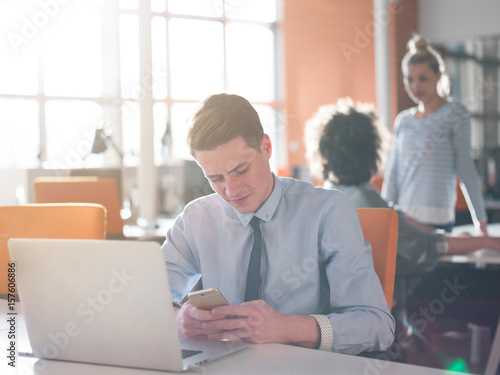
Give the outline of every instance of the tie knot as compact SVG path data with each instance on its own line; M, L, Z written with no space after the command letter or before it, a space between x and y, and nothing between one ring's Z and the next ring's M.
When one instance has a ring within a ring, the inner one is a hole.
M259 217L254 216L249 223L252 228L253 232L260 232L260 228L259 224L261 220L261 219L257 218Z

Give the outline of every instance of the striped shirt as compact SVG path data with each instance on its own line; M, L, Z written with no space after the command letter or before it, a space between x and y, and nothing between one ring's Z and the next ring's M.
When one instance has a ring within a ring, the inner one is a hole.
M385 174L382 190L382 197L387 201L398 205L401 210L415 219L428 224L445 224L455 221L456 177L465 187L464 195L469 197L472 204L469 208L471 216L475 223L479 220L486 220L486 215L480 181L471 155L470 134L470 114L462 104L449 100L435 112L426 118L415 117L416 107L401 112L397 117L395 123L395 139Z

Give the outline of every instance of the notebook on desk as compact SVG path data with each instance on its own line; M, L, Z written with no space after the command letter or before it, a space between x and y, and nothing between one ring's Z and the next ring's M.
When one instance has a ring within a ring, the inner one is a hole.
M17 286L33 355L42 358L171 371L179 371L238 350L248 345L240 341L179 340L171 300L168 279L163 255L158 242L136 241L46 239L10 239L8 244L15 269ZM182 359L181 347L190 357Z

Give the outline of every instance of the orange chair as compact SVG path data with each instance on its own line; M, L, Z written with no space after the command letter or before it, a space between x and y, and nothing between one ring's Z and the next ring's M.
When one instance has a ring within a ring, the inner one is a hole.
M34 180L35 203L67 203L71 202L90 203L102 204L107 209L107 225L106 232L109 238L123 238L123 220L120 214L121 206L116 181L111 178L85 177L41 177Z
M389 307L391 309L392 305L395 277L398 231L398 216L395 210L388 208L358 208L357 210L365 241L371 243L375 271L379 278Z
M383 183L384 176L380 174L376 174L375 176L374 174L370 180L371 183L376 189L379 193L381 192Z
M468 206L460 185L460 182L457 178L456 190L457 198L455 207L455 211L458 212L467 212L469 211Z
M105 239L106 235L105 229L106 225L106 210L102 205L94 204L34 204L30 205L10 206L0 206L0 294L8 294L7 283L7 265L10 261L7 243L10 238L65 238L88 239Z

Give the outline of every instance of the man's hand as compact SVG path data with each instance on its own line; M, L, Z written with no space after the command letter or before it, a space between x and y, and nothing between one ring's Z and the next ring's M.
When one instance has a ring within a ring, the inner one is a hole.
M320 338L320 334L319 327L313 317L307 317L295 315L284 315L279 313L262 300L257 300L244 303L240 305L232 305L220 306L212 309L210 315L211 319L207 319L202 322L202 332L211 332L206 336L210 339L226 340L237 339L242 339L251 343L292 343L306 347L315 348L319 346ZM226 316L239 316L235 318L226 319Z
M189 300L182 305L182 308L175 310L178 333L180 337L196 338L201 339L207 339L209 335L221 332L221 329L207 329L202 327L202 322L224 319L226 318L223 316L215 316L210 312L212 311L197 309Z

